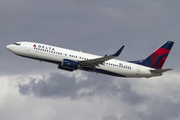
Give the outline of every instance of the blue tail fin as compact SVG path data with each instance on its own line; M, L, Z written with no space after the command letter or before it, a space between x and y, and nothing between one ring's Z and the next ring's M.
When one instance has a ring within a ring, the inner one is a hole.
M173 41L167 41L166 43L159 48L144 60L138 61L136 61L132 62L138 64L152 68L159 69L161 69L166 60L167 56L168 58L168 54L169 54L172 47L174 43Z

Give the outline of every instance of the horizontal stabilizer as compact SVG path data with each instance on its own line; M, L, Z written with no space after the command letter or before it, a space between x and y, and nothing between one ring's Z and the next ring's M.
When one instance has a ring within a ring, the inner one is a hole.
M155 70L150 70L150 72L157 73L163 73L171 70L173 69L157 69Z

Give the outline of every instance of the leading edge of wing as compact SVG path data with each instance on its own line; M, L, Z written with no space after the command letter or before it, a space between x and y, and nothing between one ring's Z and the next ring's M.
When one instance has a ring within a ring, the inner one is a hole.
M108 55L106 55L103 57L89 60L83 61L78 61L81 66L86 66L91 67L95 68L93 67L100 65L98 64L103 64L103 62L114 58L119 56L125 46L124 45L114 54L106 56Z

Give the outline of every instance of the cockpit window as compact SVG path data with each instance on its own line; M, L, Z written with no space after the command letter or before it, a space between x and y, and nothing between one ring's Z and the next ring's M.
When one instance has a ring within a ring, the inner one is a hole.
M14 45L21 45L18 43L14 43Z

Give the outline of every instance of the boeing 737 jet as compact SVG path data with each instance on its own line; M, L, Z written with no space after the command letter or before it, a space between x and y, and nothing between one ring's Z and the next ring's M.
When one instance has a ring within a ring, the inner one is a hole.
M149 56L145 59L137 61L124 61L113 59L114 58L119 56L122 51L124 47L123 45L116 53L115 53L111 55L99 56L82 52L83 51L76 51L58 47L53 46L39 43L31 42L17 42L13 44L7 45L6 48L13 53L20 56L37 60L53 63L58 65L58 68L63 70L70 71L79 70L77 69L93 72L105 74L119 77L138 78L143 77L148 78L156 76L161 76L163 73L173 69L162 69L164 63L174 43L175 42L169 41L168 41L164 44Z

